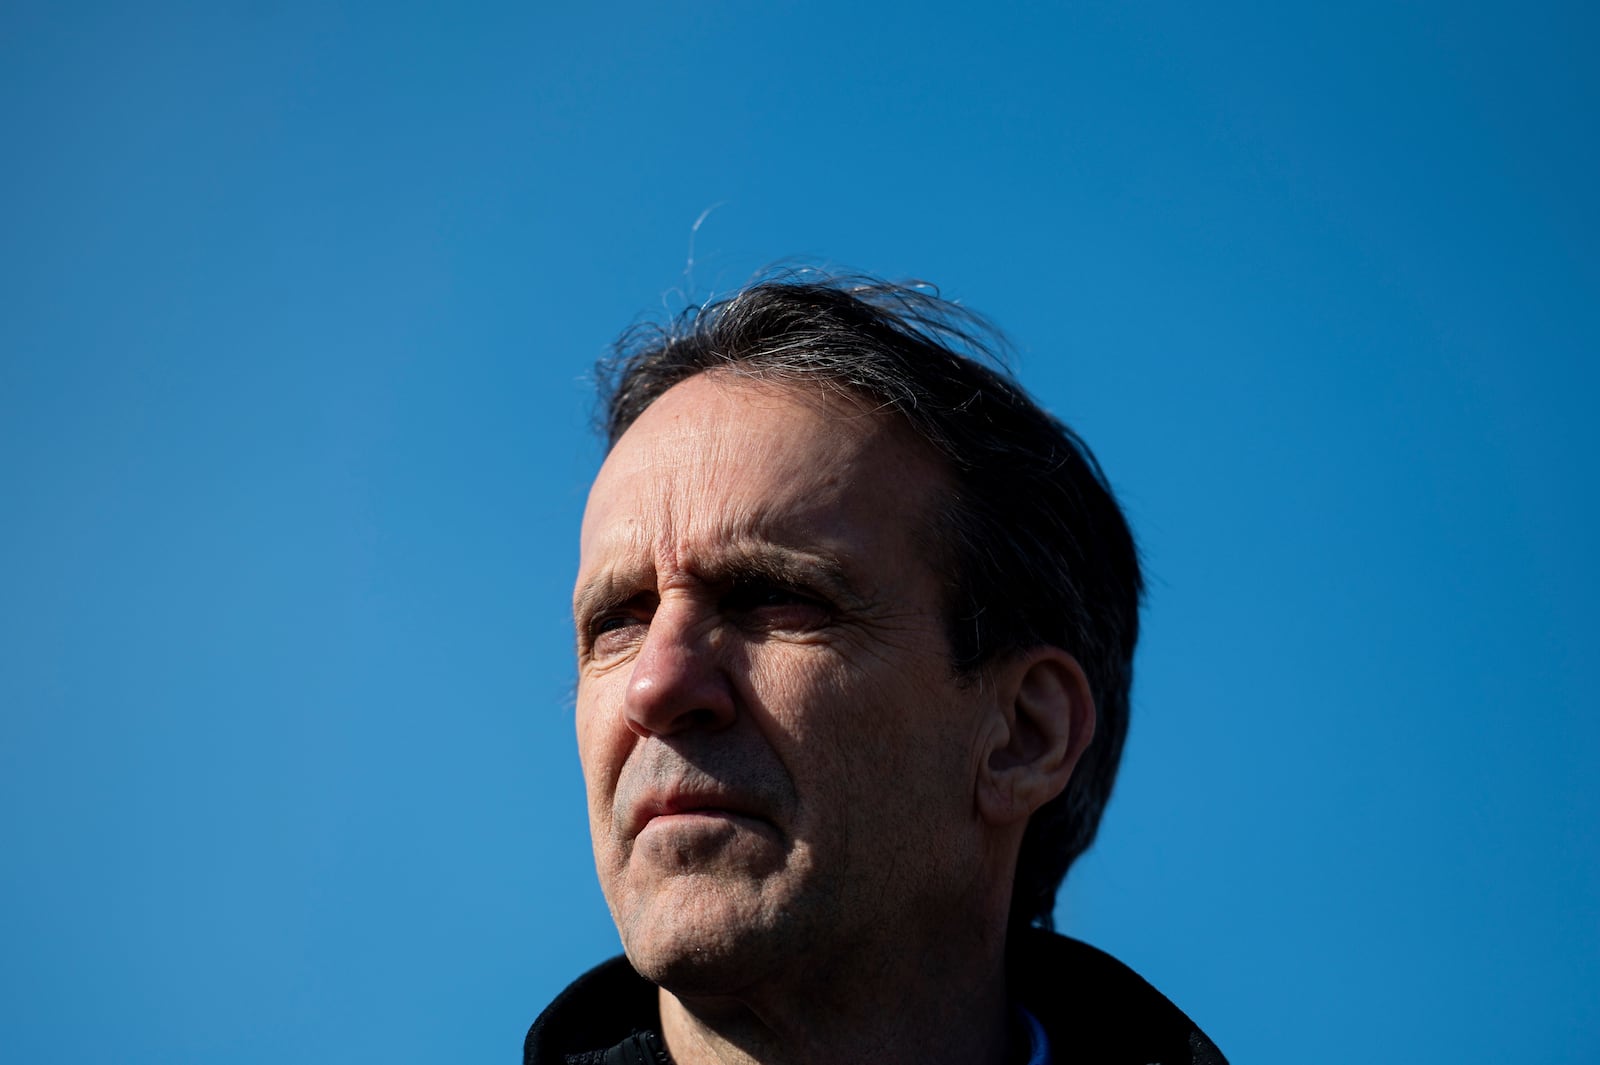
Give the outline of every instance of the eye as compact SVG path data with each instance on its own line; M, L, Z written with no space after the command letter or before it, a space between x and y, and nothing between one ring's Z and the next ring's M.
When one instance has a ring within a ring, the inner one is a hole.
M765 627L778 628L808 628L823 624L831 611L826 601L808 590L765 579L748 579L737 581L722 599L722 610L736 617L742 616Z
M776 583L762 580L743 580L736 583L724 599L724 606L738 610L746 610L809 601L803 593Z
M588 620L584 628L587 645L591 654L604 655L621 650L637 639L648 628L651 606L630 601L598 612Z

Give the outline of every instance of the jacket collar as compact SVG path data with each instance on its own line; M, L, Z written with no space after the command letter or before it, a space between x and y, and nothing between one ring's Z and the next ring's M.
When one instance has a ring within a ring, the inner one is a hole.
M1226 1065L1226 1059L1197 1026L1158 991L1117 959L1084 943L1037 929L1015 933L1007 958L1011 995L1040 1021L1046 1031L1054 1060L1082 1065ZM541 1013L528 1032L524 1050L524 1065L665 1065L659 1026L657 987L637 974L620 955L579 977Z

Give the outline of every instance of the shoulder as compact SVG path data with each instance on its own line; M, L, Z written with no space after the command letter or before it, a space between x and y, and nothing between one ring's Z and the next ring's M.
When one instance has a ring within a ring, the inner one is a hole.
M526 1035L524 1050L524 1065L568 1065L575 1062L608 1062L610 1052L638 1043L643 1052L646 1043L636 1038L655 1031L659 1024L657 988L634 971L623 956L618 956L588 971L567 987L537 1018Z
M1226 1065L1226 1060L1215 1045L1188 1016L1133 970L1110 955L1080 941L1031 928L1008 946L1008 974L1012 995L1042 1022L1058 1060L1123 1065Z

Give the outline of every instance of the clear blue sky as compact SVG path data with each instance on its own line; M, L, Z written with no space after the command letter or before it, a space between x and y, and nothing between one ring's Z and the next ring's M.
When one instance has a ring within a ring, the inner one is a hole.
M567 604L580 506L599 451L587 434L589 364L627 322L733 287L765 263L791 256L934 282L1009 330L1024 381L1095 446L1140 533L1152 580L1126 767L1097 847L1062 893L1061 926L1127 959L1200 1021L1237 1062L1600 1061L1600 714L1594 700L1599 267L1596 15L1584 4L1063 4L991 11L953 4L48 4L12 0L0 21L0 852L0 1045L14 1062L517 1061L524 1027L566 980L616 948L589 857L572 732Z

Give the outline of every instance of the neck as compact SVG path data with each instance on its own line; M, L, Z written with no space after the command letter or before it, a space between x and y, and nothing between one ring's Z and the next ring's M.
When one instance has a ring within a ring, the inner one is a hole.
M1009 1013L1004 974L1004 934L947 933L942 942L903 947L868 958L853 955L848 965L796 969L776 985L744 989L736 996L679 997L664 989L659 993L663 1034L676 1065L805 1065L816 1062L939 1065L1000 1065L1007 1060Z

